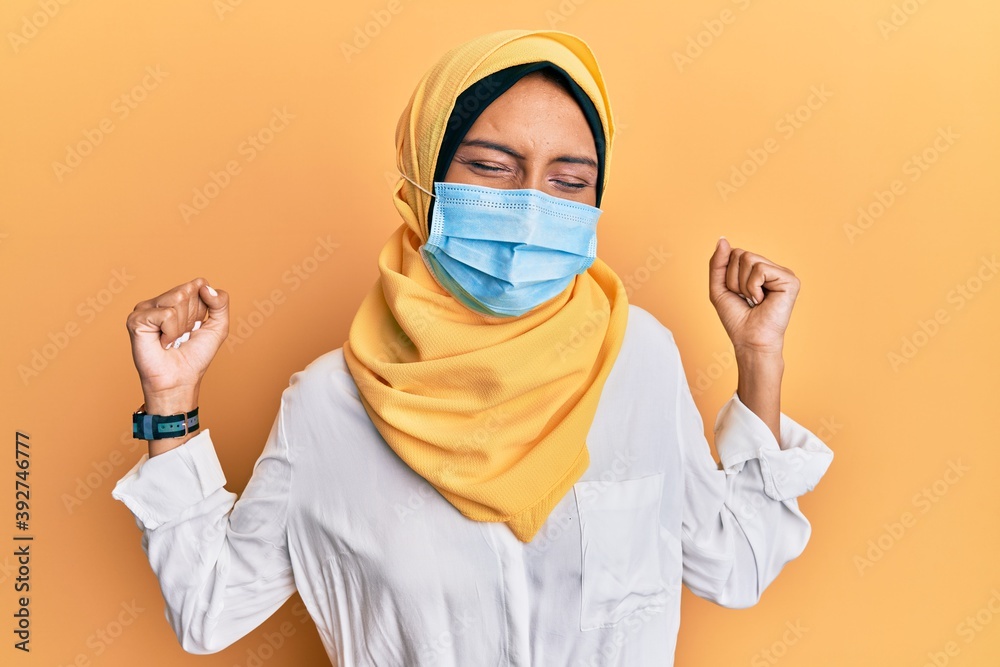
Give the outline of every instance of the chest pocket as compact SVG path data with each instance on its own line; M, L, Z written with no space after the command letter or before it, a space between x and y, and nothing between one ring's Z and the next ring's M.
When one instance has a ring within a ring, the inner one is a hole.
M576 482L574 489L580 520L582 580L581 631L613 626L631 614L644 610L651 613L661 611L666 607L669 595L663 579L659 549L660 529L659 514L664 475L660 473L636 479L612 481L598 480Z

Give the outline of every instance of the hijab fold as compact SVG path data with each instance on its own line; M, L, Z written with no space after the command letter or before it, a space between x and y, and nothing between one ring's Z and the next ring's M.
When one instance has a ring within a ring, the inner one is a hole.
M586 440L604 384L620 349L627 318L627 301L622 281L599 257L559 295L517 318L494 318L469 310L437 283L423 262L418 249L427 240L430 197L407 179L399 178L392 199L403 220L378 255L379 278L358 309L342 350L371 421L394 452L466 517L479 522L505 522L521 542L531 541L555 506L590 465ZM606 184L614 127L603 78L591 50L581 39L559 31L506 30L482 36L450 50L420 81L396 127L397 167L427 191L432 191L436 162L456 100L465 89L493 73L520 64L547 61L558 66L588 95L599 115L604 134L603 181L598 184L599 193Z

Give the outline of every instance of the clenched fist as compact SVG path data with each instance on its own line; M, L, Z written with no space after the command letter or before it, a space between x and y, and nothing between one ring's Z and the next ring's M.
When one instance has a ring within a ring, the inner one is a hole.
M197 278L173 288L156 297L138 303L127 319L133 357L140 379L148 413L166 415L192 410L197 404L201 381L210 363L229 333L229 298L226 292L211 288L204 278Z
M709 295L722 323L734 346L735 353L780 354L783 346L783 339L800 286L800 281L790 269L776 264L763 256L738 248L732 248L724 237L720 239L710 259L709 274Z

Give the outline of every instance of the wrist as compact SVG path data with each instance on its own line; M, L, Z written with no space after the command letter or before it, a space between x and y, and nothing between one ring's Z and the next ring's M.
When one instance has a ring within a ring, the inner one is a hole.
M738 382L741 395L744 390L752 388L774 388L780 386L784 368L784 362L780 353L774 355L768 354L736 354Z
M198 388L186 388L167 393L144 394L145 412L165 416L180 413L187 413L198 407L199 393Z
M780 419L780 398L783 369L783 361L779 353L775 355L747 354L737 357L738 375L736 395L740 401L766 424L781 448Z
M784 363L780 350L771 352L741 350L735 353L736 357L738 375L737 382L737 393L742 401L748 405L765 396L774 396L779 393L783 375Z
M734 347L734 355L738 365L742 364L748 367L773 366L783 367L784 362L783 357L783 348L760 348L747 346L739 347Z

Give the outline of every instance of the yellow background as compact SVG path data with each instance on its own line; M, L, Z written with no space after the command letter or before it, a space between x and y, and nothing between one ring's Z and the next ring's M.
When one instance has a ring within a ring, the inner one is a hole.
M247 665L283 623L290 634L266 666L326 664L318 637L297 596L265 624L219 655L195 658L182 652L163 615L159 587L140 548L140 531L110 489L143 452L130 438L130 414L142 400L124 321L136 303L200 275L232 294L232 338L241 319L258 323L241 344L221 349L202 388L202 417L213 433L232 492L243 491L290 375L321 354L342 345L354 312L376 277L376 253L400 221L391 204L395 123L420 75L448 48L481 33L509 27L556 28L580 35L593 47L606 77L620 127L599 235L601 256L631 285L630 298L674 331L711 441L711 424L737 381L729 343L707 297L707 261L718 235L794 270L803 284L787 335L782 409L826 439L837 457L817 489L799 500L814 529L810 542L750 610L726 610L684 592L677 665L923 665L936 653L938 664L995 666L1000 658L1000 581L998 541L1000 443L996 434L1000 281L992 264L1000 247L996 161L1000 144L1000 4L968 1L632 2L583 1L469 3L407 0L343 3L202 0L188 3L9 1L2 6L0 235L3 470L0 499L0 663L7 664L92 665ZM32 654L12 650L14 431L29 433L32 451ZM232 159L241 171L186 223L181 211ZM276 108L294 115L251 160L243 142L267 127ZM133 603L142 609L110 644L97 639ZM53 166L89 137L92 149L69 171ZM855 234L859 206L879 213L879 197L890 204ZM343 50L366 26L375 36L348 58ZM327 261L310 262L320 238L338 246ZM751 174L730 192L719 193L735 169Z

